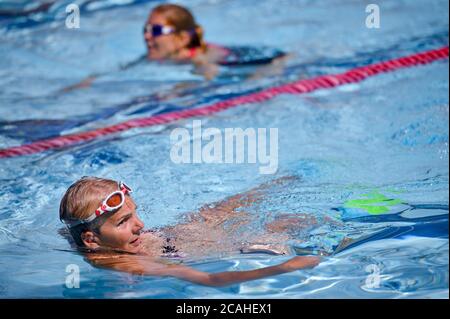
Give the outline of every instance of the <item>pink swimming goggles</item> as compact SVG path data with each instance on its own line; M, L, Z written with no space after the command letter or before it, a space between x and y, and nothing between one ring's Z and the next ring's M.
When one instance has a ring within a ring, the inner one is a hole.
M90 223L91 222L98 217L108 212L114 212L120 209L123 205L125 201L125 196L133 191L128 185L121 181L118 183L119 190L115 191L107 196L103 201L101 205L96 209L94 213L87 218L83 220L79 220L72 222L65 222L68 228L72 228L82 224Z

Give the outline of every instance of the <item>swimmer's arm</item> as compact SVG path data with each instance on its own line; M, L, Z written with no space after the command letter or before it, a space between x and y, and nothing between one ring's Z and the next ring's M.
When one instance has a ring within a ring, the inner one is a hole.
M140 256L127 255L124 255L113 258L104 258L95 260L91 260L95 265L103 268L107 268L139 275L160 276L167 276L176 278L207 286L224 286L247 281L254 280L306 268L311 268L315 266L319 263L320 259L316 257L308 257L302 256L295 257L281 264L254 270L244 271L231 271L216 273L208 273L200 271L193 268L181 265L168 265L153 261L152 259Z
M290 183L290 182L299 180L299 177L295 176L283 176L270 181L260 185L248 191L231 196L219 202L212 205L209 204L204 206L199 209L200 216L207 220L211 218L216 219L220 215L225 216L236 211L237 209L249 207L258 202L262 200L265 194L264 191L275 185L284 185Z
M147 60L147 54L144 54L135 60L123 65L121 65L119 69L122 71L122 70L126 70L137 65L138 65Z
M97 79L99 75L96 75L94 74L89 76L83 80L75 84L68 86L64 88L59 91L61 93L67 93L74 90L88 87Z
M216 273L208 273L196 270L192 268L178 265L170 266L164 269L149 271L148 275L170 276L185 280L202 285L218 287L244 282L281 274L301 269L315 267L319 262L319 258L315 257L295 257L284 263L277 265L254 270L242 271L231 271Z
M97 79L102 76L107 75L113 72L114 71L100 73L96 74L92 74L87 77L81 81L77 83L64 88L59 91L61 93L66 93L74 90L88 87ZM128 69L136 65L137 65L146 60L146 55L143 55L137 59L127 64L119 66L119 71L127 70Z
M201 74L206 80L210 81L212 80L218 75L219 71L219 66L216 64L206 60L207 59L199 58L192 61L195 67L195 73Z
M259 68L245 80L248 81L252 81L260 79L265 77L281 75L284 70L285 65L288 60L293 58L295 56L292 54L284 54L274 59L270 64L263 66Z
M213 46L208 46L207 53L205 54L201 54L195 57L192 61L195 67L195 72L204 76L205 79L209 81L214 79L218 75L220 70L218 62L224 59L228 53L227 51L222 48Z

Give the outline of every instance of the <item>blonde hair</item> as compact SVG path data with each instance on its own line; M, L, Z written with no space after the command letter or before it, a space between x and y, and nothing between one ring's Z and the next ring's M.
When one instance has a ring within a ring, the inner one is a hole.
M204 33L202 27L197 24L194 17L189 10L179 5L171 4L163 4L155 7L152 12L157 13L163 15L169 24L175 27L176 31L188 31L191 35L191 40L187 47L190 48L200 48L205 51L207 47L204 41Z
M61 222L73 222L88 218L101 204L105 197L109 194L117 190L118 186L117 182L109 179L94 177L84 177L74 183L69 187L61 200L59 213ZM75 227L70 228L69 230L75 242L79 246L84 246L81 236L82 233L89 230L99 233L99 229L104 218L98 218L89 224L81 224Z

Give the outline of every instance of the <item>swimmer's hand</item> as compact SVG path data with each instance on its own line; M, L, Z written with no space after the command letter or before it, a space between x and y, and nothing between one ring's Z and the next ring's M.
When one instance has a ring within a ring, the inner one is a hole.
M316 266L320 263L320 258L315 256L297 256L284 263L279 266L287 272L288 272L306 268L312 268Z
M254 244L252 245L245 246L240 249L240 252L243 254L259 253L263 253L275 255L285 255L289 253L289 248L287 245L267 244Z
M195 62L194 65L195 65L195 69L194 73L198 74L203 75L206 80L210 81L214 79L219 73L219 69L218 65L212 63L204 62Z

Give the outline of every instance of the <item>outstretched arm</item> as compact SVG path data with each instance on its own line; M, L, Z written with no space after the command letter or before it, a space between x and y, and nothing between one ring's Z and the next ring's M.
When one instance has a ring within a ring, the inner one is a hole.
M171 270L168 274L174 277L209 286L214 286L219 287L263 278L306 268L312 268L319 263L319 258L313 257L295 257L286 262L278 265L253 270L243 271L232 271L208 274L209 273L200 272L191 268L185 267L179 269Z
M83 80L77 83L66 87L60 90L59 92L66 93L67 93L74 90L88 87L97 79L99 75L96 75L94 74L89 76Z
M289 54L282 55L276 58L269 64L256 69L256 71L247 78L246 81L252 81L271 76L278 76L282 75L283 72L285 67L286 62L294 57L294 54L289 53Z
M314 268L321 260L317 257L295 257L281 264L253 270L243 271L231 271L216 273L208 273L196 270L190 267L179 265L169 265L158 263L144 256L125 255L110 257L98 259L92 262L97 266L108 268L140 275L159 276L170 276L202 285L219 287L258 279L306 268Z
M87 77L81 81L75 84L66 87L60 90L59 89L59 93L67 93L74 90L83 88L90 87L92 83L100 77L106 75L107 75L113 72L126 70L137 65L146 60L146 53L135 60L128 63L124 65L122 65L116 70L112 70L112 71L95 74L92 74Z

